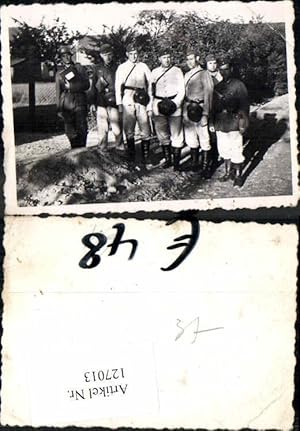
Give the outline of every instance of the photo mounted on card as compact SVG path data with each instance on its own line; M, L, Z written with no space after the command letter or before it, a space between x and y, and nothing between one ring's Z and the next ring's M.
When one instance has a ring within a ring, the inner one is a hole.
M171 210L224 208L223 209L296 206L299 195L297 180L298 171L295 96L295 74L293 25L294 17L292 1L256 2L226 2L178 2L84 4L13 5L2 8L2 66L6 188L6 214L72 213Z
M215 224L194 219L169 222L75 217L10 217L6 220L4 269L1 404L1 424L13 426L56 427L74 426L114 428L121 427L161 429L292 429L294 417L293 402L294 390L297 248L297 228L291 225L223 222Z

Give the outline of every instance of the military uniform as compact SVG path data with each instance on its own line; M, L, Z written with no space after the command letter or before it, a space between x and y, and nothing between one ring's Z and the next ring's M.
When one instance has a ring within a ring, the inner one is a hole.
M149 120L147 112L151 109L150 97L151 85L151 74L150 70L146 64L138 61L135 64L128 59L117 68L115 85L116 97L116 104L122 107L123 128L126 138L127 151L130 159L134 159L135 155L135 144L134 139L136 122L138 124L142 141L142 155L144 159L147 157L149 150L149 142L151 136ZM136 101L136 91L143 89L149 101L145 105Z
M249 106L248 93L246 87L241 81L230 76L227 80L226 78L215 87L213 104L214 108L214 116L213 121L217 136L217 142L219 154L225 161L225 174L221 179L225 181L230 178L231 165L234 164L236 168L236 173L235 184L241 186L241 167L244 160L243 151L243 133L249 125Z
M182 110L182 105L185 93L184 82L184 77L180 68L173 66L167 68L160 66L152 70L151 78L154 90L153 95L153 102L152 109L156 133L160 144L162 146L166 163L163 167L169 167L171 164L171 146L173 147L174 155L174 169L178 170L181 149L183 145ZM165 98L172 101L174 105L174 110L168 115L163 115L160 110L159 105ZM169 51L162 49L160 54L162 56Z
M122 134L120 124L120 117L116 102L115 89L115 80L117 65L114 63L107 65L103 63L95 66L93 71L92 80L92 93L91 102L96 108L96 113L98 136L100 148L101 147L106 149L109 126L110 125L116 142L116 146L118 146L121 140ZM111 49L109 45L105 44L100 49L100 53L104 53L111 52Z
M84 67L77 63L75 65L73 62L67 65L60 66L56 74L56 103L58 111L61 113L64 120L65 128L65 132L70 142L72 148L83 147L86 145L86 141L88 128L87 123L87 99L86 92L89 88L90 84L88 75ZM60 49L60 54L68 52L71 53L68 48Z
M208 152L211 148L207 124L205 126L201 126L200 121L192 121L188 115L188 106L194 102L198 103L202 109L202 115L209 116L209 104L207 87L204 87L204 80L201 76L205 73L199 65L185 73L185 100L183 110L184 132L186 144L192 149L202 147L200 148Z

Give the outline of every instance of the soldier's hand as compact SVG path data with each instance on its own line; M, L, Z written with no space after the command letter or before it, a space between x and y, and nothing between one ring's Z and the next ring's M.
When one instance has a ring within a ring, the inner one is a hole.
M203 115L201 118L200 122L200 126L203 127L207 126L208 122L208 119L206 115Z
M118 104L118 107L119 113L123 113L123 107L121 103L119 106Z
M68 91L70 88L70 82L67 80L65 80L65 87Z

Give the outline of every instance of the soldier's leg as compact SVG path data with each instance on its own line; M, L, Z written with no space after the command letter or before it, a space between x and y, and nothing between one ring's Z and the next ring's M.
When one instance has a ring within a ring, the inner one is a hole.
M140 131L141 139L142 161L142 163L146 163L149 155L150 145L150 134L151 136L149 120L146 108L145 106L138 104L137 103L136 108L137 120Z
M106 149L107 147L108 127L108 108L98 106L97 109L96 117L97 125L98 139L99 145L101 149Z
M135 130L136 120L135 106L133 105L123 105L123 123L124 131L126 138L126 149L129 160L133 161L135 158L135 147L134 134Z
M110 125L114 136L115 142L117 147L119 146L122 140L122 132L120 124L120 115L118 109L114 107L107 107L108 119Z
M191 121L190 121L187 115L186 109L184 109L183 116L183 129L185 142L190 149L191 157L191 166L192 170L196 171L198 169L199 157L199 142L197 134L196 125L197 124Z
M208 125L202 126L199 124L197 127L197 132L200 142L200 146L202 150L202 175L204 178L208 178L209 174L210 156L211 149L210 138L209 134Z
M217 143L219 155L224 159L224 163L225 169L224 175L220 178L220 181L224 182L230 179L231 163L231 154L229 137L227 132L218 131L216 132L217 138Z
M234 165L235 171L234 185L240 187L243 185L242 174L242 168L244 160L245 159L243 153L243 138L242 134L238 131L232 131L228 133L230 141L231 161Z
M170 130L168 121L167 117L163 116L154 116L154 121L156 133L159 142L162 147L163 153L163 154L165 161L162 166L164 168L168 168L172 166L171 151L171 145Z
M64 121L65 133L68 138L72 148L77 148L78 146L78 137L76 127L76 123L75 112L63 111L62 113Z
M170 131L171 139L171 144L173 148L174 156L174 171L178 171L180 168L181 150L183 146L183 132L182 117L180 116L171 116L168 118L169 122Z
M86 107L83 106L76 110L76 116L75 114L76 122L76 128L78 140L78 147L85 147L86 145L88 129L87 118L87 111Z

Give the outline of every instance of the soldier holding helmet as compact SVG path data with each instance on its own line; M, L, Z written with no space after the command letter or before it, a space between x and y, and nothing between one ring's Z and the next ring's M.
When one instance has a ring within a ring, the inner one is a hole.
M160 66L156 68L152 71L153 101L153 116L157 135L159 142L162 147L165 160L163 168L172 167L171 148L173 148L174 154L174 170L178 171L181 153L183 145L182 114L182 104L184 97L184 77L182 71L177 67L173 65L170 50L166 47L161 47L159 54L159 58Z
M65 132L70 142L72 148L82 147L86 146L87 133L88 129L87 124L87 99L86 92L89 88L90 84L88 75L84 67L78 63L74 64L72 60L72 49L68 46L60 46L58 53L62 62L62 65L58 67L58 70L56 74L56 103L58 111L64 120L65 128Z
M114 58L112 47L108 44L104 44L100 46L100 56L102 60L102 64L95 66L92 78L92 99L91 110L96 112L98 135L100 148L105 149L107 148L109 127L110 125L115 139L115 143L117 147L120 145L122 134L120 126L120 117L116 102L115 89L115 79L117 67Z
M127 154L130 161L135 161L135 128L137 122L138 124L141 136L142 156L142 162L145 163L149 154L150 138L150 129L148 113L151 109L150 97L151 83L151 74L150 70L146 64L139 61L137 48L133 44L126 46L126 52L127 60L119 66L116 72L116 101L120 113L123 119L123 127L126 138L126 144Z
M210 54L206 57L207 70L203 70L199 64L199 59L193 49L188 49L186 56L186 63L190 70L185 75L185 101L183 110L184 130L186 144L191 148L191 154L192 168L195 172L198 168L199 148L201 148L203 174L205 177L209 159L209 153L211 149L210 138L208 127L208 120L211 112L214 82L213 79L217 82L222 79L216 68L217 64L214 55Z

